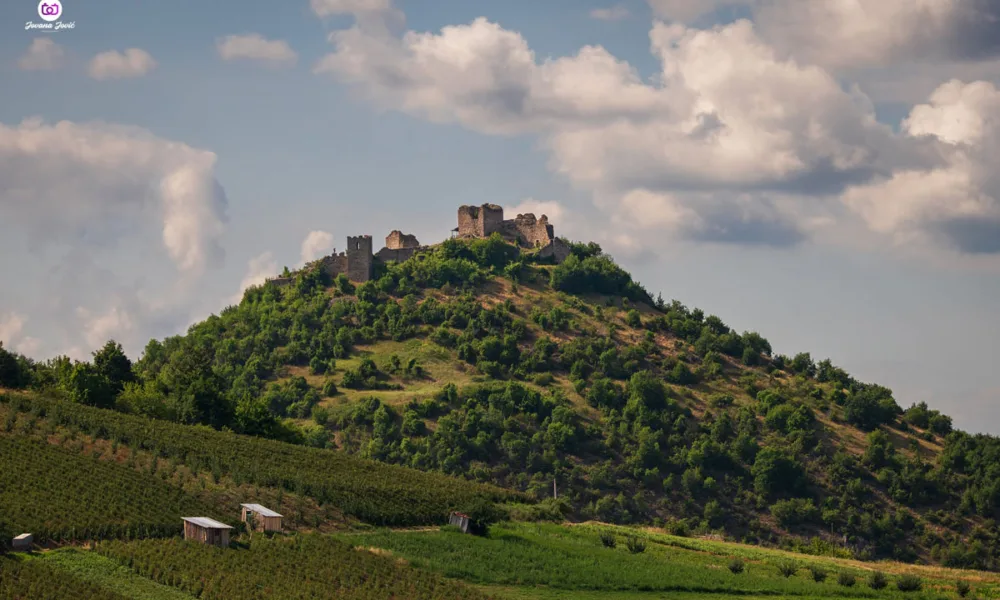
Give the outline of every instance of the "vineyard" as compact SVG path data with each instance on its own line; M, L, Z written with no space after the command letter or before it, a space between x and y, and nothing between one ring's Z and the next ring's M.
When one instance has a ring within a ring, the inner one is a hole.
M336 507L346 514L376 525L413 525L445 522L450 509L465 509L481 498L494 501L524 499L514 492L434 473L428 473L362 459L336 452L150 419L48 398L0 394L0 402L18 411L46 418L55 424L78 429L90 435L151 452L162 457L179 461L196 471L209 471L218 476L227 475L238 481L284 489Z
M86 582L37 560L19 561L15 559L0 559L0 600L59 600L76 599L99 600L128 600L128 596L123 596Z
M32 532L38 542L119 538L139 538L172 536L182 532L180 516L212 514L202 503L154 477L124 467L71 453L51 445L27 439L0 436L0 504L3 508L5 523L18 532Z
M138 542L104 542L97 547L98 552L157 582L173 586L204 600L255 599L290 600L318 598L337 598L343 600L364 600L378 598L405 598L409 600L476 600L486 598L481 593L431 573L416 570L387 557L356 549L341 541L326 536L302 535L292 538L255 538L247 549L231 550L173 540L150 540Z

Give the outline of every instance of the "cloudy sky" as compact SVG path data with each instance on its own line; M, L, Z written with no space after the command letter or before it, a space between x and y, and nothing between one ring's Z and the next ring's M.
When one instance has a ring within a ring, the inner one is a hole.
M0 341L39 359L61 353L83 358L108 338L118 339L135 358L149 339L174 334L238 298L243 287L340 246L347 235L368 232L378 239L397 226L430 243L448 236L458 204L491 202L548 214L560 235L599 242L651 290L714 313L738 330L757 329L782 353L828 357L860 378L890 386L903 406L922 400L947 412L966 430L1000 433L1000 4L995 0L600 0L400 0L186 1L64 0L61 31L25 30L26 22L43 23L32 0L0 4Z

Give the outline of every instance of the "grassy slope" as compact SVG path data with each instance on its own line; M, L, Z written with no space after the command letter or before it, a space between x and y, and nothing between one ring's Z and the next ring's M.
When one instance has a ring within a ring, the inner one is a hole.
M192 600L194 597L178 589L160 584L140 576L127 568L110 559L93 552L69 548L45 553L38 559L79 579L115 592L131 600Z
M780 596L806 598L854 597L875 598L920 598L955 597L955 584L959 579L971 583L978 597L997 597L1000 592L1000 575L882 561L875 563L803 555L726 542L672 536L656 530L638 530L602 524L566 525L510 524L496 527L488 540L451 532L383 532L341 536L359 546L389 551L418 567L430 569L478 585L503 597L528 599L597 598L643 599L648 598L736 598ZM922 592L904 594L895 589L894 581L904 573L919 576L922 582ZM877 569L888 575L890 585L878 593L864 584L869 574ZM634 535L646 540L646 552L632 555L625 548L625 536ZM777 563L792 560L801 568L794 576L785 579L777 572ZM615 532L619 542L615 549L604 548L598 538L601 531ZM731 574L726 566L733 557L744 558L747 570L739 575ZM855 574L858 583L849 588L838 585L836 578L840 572ZM818 567L829 573L824 583L813 582L808 566Z

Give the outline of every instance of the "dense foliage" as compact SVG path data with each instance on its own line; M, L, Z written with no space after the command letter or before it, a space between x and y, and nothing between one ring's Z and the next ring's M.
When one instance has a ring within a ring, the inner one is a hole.
M100 600L129 600L127 597L86 582L69 574L38 560L21 561L0 558L0 600L60 600L75 599Z
M888 387L860 382L828 360L815 361L810 354L776 355L767 339L753 331L738 333L716 316L650 295L595 244L570 244L572 255L560 265L549 265L495 237L483 240L449 240L402 263L379 265L374 279L356 286L341 276L332 281L314 264L291 275L292 285L250 288L240 303L191 327L186 335L151 341L133 366L112 341L85 364L62 358L38 364L0 349L0 385L42 388L80 404L112 406L131 417L63 411L97 429L113 422L116 434L196 466L237 475L240 479L295 490L374 523L438 522L449 508L465 506L479 494L451 479L421 479L409 471L378 471L373 463L348 463L346 457L300 447L338 447L366 458L508 486L542 500L558 485L560 499L535 511L624 523L660 523L678 532L722 532L740 539L910 560L920 557L952 565L994 567L1000 553L994 518L1000 513L1000 441L952 431L952 420L920 403L903 412ZM434 385L417 358L360 354L359 350L409 340L432 345L449 359L462 382ZM293 442L294 446L157 424L147 432L144 416ZM850 440L864 438L861 454Z
M182 530L181 517L211 514L206 506L157 478L125 467L79 455L48 444L22 438L18 439L0 435L0 500L7 529L34 534L36 542L117 538L139 538L177 535Z
M99 553L112 558L155 581L177 587L203 600L257 599L278 600L301 600L319 598L336 598L344 600L403 598L410 600L457 600L486 598L483 594L435 574L403 566L392 558L377 555L326 536L302 535L291 538L255 537L248 547L237 549L224 549L176 540L123 543L117 542L103 543L96 549Z
M337 507L345 513L371 523L401 525L437 523L447 520L448 510L465 508L480 498L494 499L515 498L513 493L437 474L431 474L361 459L346 454L201 428L196 428L50 399L0 395L0 403L6 403L16 410L31 411L58 424L75 427L91 435L153 452L161 457L182 462L197 471L208 470L259 485L283 488ZM24 479L24 485L30 485L45 473L38 473ZM159 488L149 486L149 492L139 491L140 496ZM114 465L101 465L93 468L110 469ZM116 502L125 502L126 496L118 496Z

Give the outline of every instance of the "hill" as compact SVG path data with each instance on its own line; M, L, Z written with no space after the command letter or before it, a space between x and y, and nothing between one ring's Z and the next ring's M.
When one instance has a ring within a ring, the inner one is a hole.
M1000 551L994 521L1000 501L1000 446L995 438L952 431L950 419L919 404L903 411L887 387L859 382L826 360L817 362L806 352L790 357L775 354L766 338L754 332L735 333L718 317L654 298L594 244L570 244L572 255L557 266L496 236L477 240L449 240L400 263L381 264L371 281L355 286L343 275L331 280L316 263L292 274L285 283L249 289L240 304L189 328L188 334L151 342L134 366L112 341L87 364L59 358L41 365L9 354L0 358L0 381L135 415L213 427L310 446L337 449L378 461L468 478L524 492L541 503L514 508L514 516L662 525L677 534L714 532L735 539L823 553L993 568ZM364 493L348 511L376 521L386 515L356 507L372 497ZM230 460L224 445L206 449L199 461ZM301 479L303 495L317 497L316 487ZM309 459L289 464L306 470ZM449 503L440 501L423 519Z

